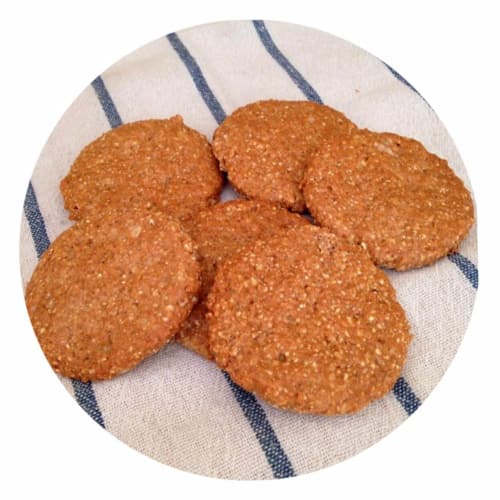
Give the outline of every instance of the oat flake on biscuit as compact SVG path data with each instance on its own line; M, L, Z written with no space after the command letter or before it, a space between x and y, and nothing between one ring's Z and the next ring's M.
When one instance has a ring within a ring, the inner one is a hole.
M329 415L355 412L389 392L401 373L411 336L405 314L386 275L373 264L367 252L360 247L335 236L327 230L308 225L250 245L236 253L220 266L208 298L210 347L217 363L241 387L258 395L271 404L283 409L307 413Z
M209 143L203 135L185 125L181 117L177 115L169 119L153 119L128 123L107 132L86 146L77 157L60 186L70 219L77 220L91 213L97 213L108 206L145 208L164 211L174 216L182 218L217 202L222 186L222 179Z
M237 109L223 122L215 132L213 140L213 150L220 163L220 168L227 173L230 181L239 192L249 198L272 201L297 212L303 211L305 206L300 187L306 162L311 152L318 148L324 140L333 135L355 129L355 125L340 112L328 106L308 101L267 100L252 103Z
M243 200L235 200L206 209L185 221L184 226L195 242L199 253L202 272L202 286L200 294L200 299L183 325L175 340L208 359L212 359L208 344L208 325L205 317L206 313L206 307L205 298L209 291L217 268L226 258L240 248L258 239L263 239L276 235L278 231L302 225L309 224L305 218L291 213L277 205L266 202Z
M109 379L134 367L146 357L156 352L173 337L195 303L200 286L200 270L192 241L177 222L160 212L129 209L110 209L101 213L99 218L84 218L62 233L43 254L27 286L26 301L31 321L43 351L54 370L64 376L79 379L83 381Z
M303 184L303 190L307 206L317 222L341 236L366 247L377 265L398 270L404 270L428 265L447 254L456 250L474 222L474 211L470 193L448 165L447 161L429 152L418 141L391 133L379 133L366 130L361 130L348 136L333 138L312 156L305 173Z

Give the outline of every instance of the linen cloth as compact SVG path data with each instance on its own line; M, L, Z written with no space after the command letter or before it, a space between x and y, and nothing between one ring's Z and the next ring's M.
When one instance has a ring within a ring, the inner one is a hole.
M393 69L365 51L331 35L305 27L274 22L238 21L205 25L162 37L120 60L91 82L61 118L42 152L27 190L21 232L21 274L25 285L39 258L50 242L69 225L58 185L83 146L111 128L134 120L182 115L186 124L211 138L216 126L237 107L259 99L310 99L336 107L361 127L398 133L418 139L431 151L445 158L470 189L466 171L452 140L428 103ZM380 440L412 414L440 380L458 348L469 320L477 286L476 230L475 225L457 253L421 270L388 273L415 334L405 368L393 391L355 415L332 417L309 416L278 410L236 386L216 365L175 344L170 344L133 370L113 380L86 384L60 377L63 384L90 416L123 442L158 461L189 472L229 479L264 479L288 477L314 471L346 459ZM230 199L236 195L227 187L221 199Z

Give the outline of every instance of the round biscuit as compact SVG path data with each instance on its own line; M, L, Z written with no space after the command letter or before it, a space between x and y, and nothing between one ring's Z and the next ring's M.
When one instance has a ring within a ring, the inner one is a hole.
M389 392L400 375L411 337L405 313L396 299L395 291L383 271L376 267L365 250L338 237L324 229L311 225L287 231L279 236L246 247L229 259L219 268L208 299L210 347L217 363L243 388L256 394L271 404L284 409L308 413L329 415L355 412Z
M41 347L54 370L64 376L79 379L83 381L109 379L136 366L141 360L157 351L174 336L182 322L189 314L196 300L200 285L200 269L192 240L181 228L179 223L160 212L130 209L126 211L110 209L101 214L100 218L84 218L59 235L42 256L27 286L26 302L30 318Z
M403 270L425 266L456 250L475 220L472 199L462 180L457 177L446 161L429 152L418 141L391 133L379 133L366 130L361 130L348 136L333 138L312 156L305 173L303 184L303 191L308 208L319 225L329 228L336 234L366 247L377 265L398 270Z
M205 209L184 222L184 226L195 242L199 254L202 273L202 284L199 301L194 307L190 315L183 325L176 339L181 344L208 359L212 359L208 343L208 324L206 320L206 307L205 298L211 287L217 267L229 256L242 247L258 239L264 239L275 235L278 231L309 223L304 217L290 212L274 204L262 201L234 200Z
M323 141L333 135L350 131L357 127L341 113L328 106L308 101L265 100L249 104L234 111L216 130L213 139L213 150L222 170L227 172L229 181L233 184L237 191L249 198L272 201L297 212L303 211L305 206L300 187L306 162L310 154L321 145Z
M174 216L181 218L217 202L222 186L222 178L209 143L203 135L183 124L182 116L177 115L169 119L155 119L132 122L108 131L84 148L73 163L69 172L60 185L65 207L69 212L69 219L77 220L92 212L97 213L109 206L145 208L164 211Z

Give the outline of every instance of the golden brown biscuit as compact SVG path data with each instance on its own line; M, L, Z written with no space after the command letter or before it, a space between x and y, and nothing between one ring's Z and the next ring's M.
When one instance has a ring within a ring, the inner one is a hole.
M303 182L303 190L307 205L317 222L341 236L366 247L377 265L402 270L424 266L455 250L467 234L474 220L473 206L470 193L444 160L426 150L418 141L390 133L379 133L363 130L344 137L331 140L311 157Z
M200 269L195 255L191 238L183 231L178 223L160 212L130 209L126 211L110 210L103 212L99 218L83 219L61 234L43 255L26 288L26 303L34 329L44 353L55 371L64 376L76 378L82 381L108 379L132 368L146 357L156 352L171 339L193 307L200 285Z
M306 162L311 152L320 146L324 140L335 134L344 133L356 128L343 114L325 105L304 101L266 100L246 105L233 112L214 133L213 150L220 163L220 168L228 173L228 178L238 191L247 197L275 202L294 211L303 211L305 206L300 187Z
M316 414L341 414L354 412L387 393L400 375L411 337L404 312L396 299L395 292L384 272L376 267L365 250L336 236L324 229L309 225L282 233L276 237L247 246L220 266L208 298L210 347L217 363L239 386L260 396L271 404L284 409Z
M109 206L145 208L164 211L181 218L217 202L222 186L222 179L208 142L204 136L183 124L182 118L178 115L169 119L139 121L126 124L107 132L84 148L73 164L69 173L62 181L60 186L70 219L77 220L92 212L97 212Z
M184 222L184 226L194 240L199 252L202 272L202 286L199 300L176 338L178 342L208 359L212 359L208 344L208 325L205 318L206 310L205 298L211 287L217 266L238 249L258 239L264 239L275 235L278 231L309 223L306 219L268 202L264 202L241 200L236 200L214 206L199 213Z

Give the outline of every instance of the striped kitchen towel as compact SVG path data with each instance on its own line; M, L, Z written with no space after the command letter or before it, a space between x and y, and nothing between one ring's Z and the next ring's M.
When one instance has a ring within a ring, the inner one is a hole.
M40 256L59 233L69 226L58 185L82 147L108 129L134 120L182 115L186 123L211 138L215 128L237 107L262 98L303 99L322 102L340 110L360 126L397 133L418 139L430 150L445 158L470 189L464 166L450 137L430 106L404 78L381 60L334 36L304 27L274 22L242 21L211 24L170 34L130 54L93 80L61 118L42 152L26 194L21 237L21 265L24 284L29 278ZM187 471L220 478L247 479L283 478L318 470L348 458L380 440L416 410L439 381L458 348L470 317L478 282L475 226L457 253L421 270L388 274L407 313L415 338L410 347L409 359L392 392L355 415L334 417L300 415L275 409L237 386L218 367L177 345L169 345L130 372L110 381L91 383L60 379L82 408L99 424L125 443L160 462ZM235 195L230 189L224 190L224 200Z

